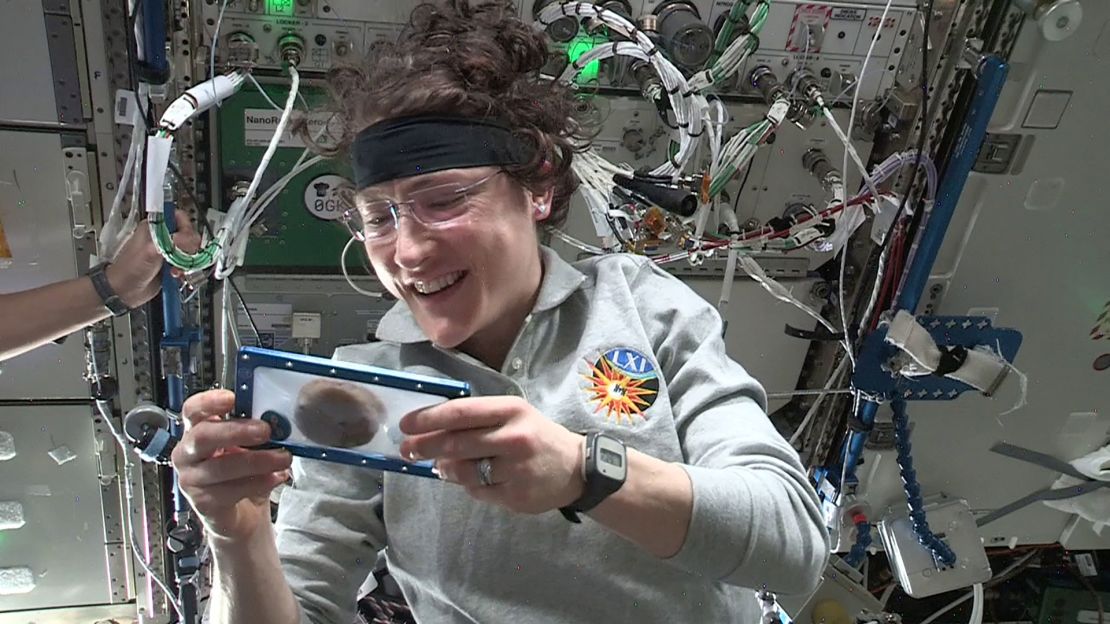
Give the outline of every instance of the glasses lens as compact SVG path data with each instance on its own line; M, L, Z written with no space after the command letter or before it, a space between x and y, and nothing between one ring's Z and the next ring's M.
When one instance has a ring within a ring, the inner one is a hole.
M446 222L457 218L467 211L470 192L467 185L456 183L451 183L414 191L410 196L413 208L420 220L424 223L429 225Z
M359 216L360 229L367 238L379 238L391 234L395 228L394 211L396 207L394 203L388 200L365 203L357 212Z

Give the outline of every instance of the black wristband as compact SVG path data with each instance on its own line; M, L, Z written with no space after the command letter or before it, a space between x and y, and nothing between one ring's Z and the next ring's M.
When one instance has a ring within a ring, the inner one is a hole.
M95 266L89 271L88 276L92 282L94 289L107 309L116 317L122 316L130 312L130 309L112 288L106 276L105 270L110 263L105 262Z

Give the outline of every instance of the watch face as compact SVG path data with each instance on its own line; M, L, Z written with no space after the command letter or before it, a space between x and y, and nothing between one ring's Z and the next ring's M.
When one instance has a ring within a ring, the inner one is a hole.
M624 462L621 455L605 448L600 448L600 454L599 461L610 464L617 467L622 467Z
M626 469L626 454L624 445L618 440L603 435L598 437L596 442L598 451L596 461L597 471L607 478L621 480L625 479Z

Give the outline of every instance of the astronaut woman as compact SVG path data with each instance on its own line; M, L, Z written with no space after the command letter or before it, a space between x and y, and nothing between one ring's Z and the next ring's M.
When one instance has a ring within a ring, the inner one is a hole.
M352 157L359 219L354 227L382 284L399 300L376 331L379 342L340 348L337 359L469 381L476 395L410 414L402 420L405 456L435 460L441 481L288 457L283 451L245 451L268 436L264 423L220 420L234 405L231 391L210 391L189 398L184 410L189 426L173 457L183 488L205 523L216 567L212 622L345 623L353 620L357 591L382 551L418 622L756 623L759 611L753 587L798 594L815 588L829 549L813 490L794 450L778 435L766 416L766 396L758 383L725 354L720 317L709 304L646 258L617 254L570 264L539 243L540 228L563 222L574 185L569 163L583 144L570 90L538 76L548 54L544 34L518 19L509 1L471 6L460 0L416 17L398 46L373 58L367 67L333 72L334 110L347 133L338 147ZM271 527L267 498L292 462L293 486L284 492L275 531Z

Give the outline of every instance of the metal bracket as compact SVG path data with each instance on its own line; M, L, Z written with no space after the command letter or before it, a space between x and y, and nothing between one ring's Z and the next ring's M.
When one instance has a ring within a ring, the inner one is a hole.
M1024 135L1016 134L987 134L972 169L978 173L1005 174L1009 171L1018 153Z
M892 347L885 342L886 331L884 327L871 333L864 341L853 382L856 388L870 395L888 400L898 396L907 400L952 400L973 387L955 380L938 376L928 376L911 379L899 376L890 369L887 363L893 353ZM1014 362L1022 341L1022 335L1018 330L993 328L989 318L964 316L918 316L917 320L928 332L938 346L962 346L969 349L979 346L986 346L1000 353L1007 362Z

